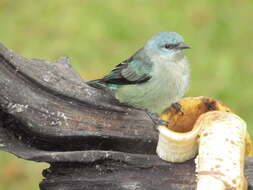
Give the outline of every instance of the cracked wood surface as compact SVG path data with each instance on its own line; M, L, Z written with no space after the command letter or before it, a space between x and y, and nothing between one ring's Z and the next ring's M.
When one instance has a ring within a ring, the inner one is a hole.
M86 85L79 75L73 70L67 57L61 57L56 61L52 62L36 59L27 59L0 44L0 149L11 153L24 159L50 163L51 167L43 171L44 179L40 185L41 190L67 189L72 190L87 189L91 190L142 189L148 190L159 189L194 189L195 181L194 162L190 161L182 164L173 164L162 161L156 156L155 151L158 136L149 117L142 110L138 110L119 103L113 96L112 92L107 89L96 89ZM250 187L253 187L253 159L248 157L245 171Z
M69 64L69 59L65 57L61 57L55 62L51 62L35 59L27 59L0 45L0 69L1 73L0 77L0 100L2 109L16 118L23 123L22 127L13 127L13 130L17 130L21 133L32 136L36 136L35 144L43 149L58 150L75 150L96 149L105 150L109 149L139 153L152 153L157 137L156 132L152 129L152 124L145 112L121 105L114 99L111 93L104 90L99 90L86 85ZM64 143L67 139L68 144Z

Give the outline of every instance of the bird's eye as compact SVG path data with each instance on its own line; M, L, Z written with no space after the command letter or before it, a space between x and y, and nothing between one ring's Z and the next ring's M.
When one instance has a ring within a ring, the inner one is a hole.
M175 47L175 45L173 44L165 44L164 48L165 47L167 49L171 49Z

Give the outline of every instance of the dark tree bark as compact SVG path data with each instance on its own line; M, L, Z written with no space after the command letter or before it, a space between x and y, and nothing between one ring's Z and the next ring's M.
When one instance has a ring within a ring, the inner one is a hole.
M27 59L0 45L0 149L11 153L24 159L42 162L49 162L51 166L43 171L44 180L40 184L41 190L84 190L103 190L107 189L114 190L122 189L126 190L141 189L149 190L176 189L195 189L195 170L193 161L189 161L182 164L174 164L165 162L156 157L155 150L157 139L157 133L153 128L153 123L144 112L119 103L108 89L96 89L88 86L72 68L67 57L62 57L53 62L36 59ZM253 188L253 159L247 159L245 175L247 176L250 187Z

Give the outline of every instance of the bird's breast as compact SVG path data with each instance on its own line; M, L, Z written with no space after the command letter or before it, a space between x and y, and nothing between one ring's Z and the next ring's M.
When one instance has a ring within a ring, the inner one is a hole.
M121 86L116 92L116 96L121 102L126 103L135 107L148 109L153 112L159 113L176 101L184 94L188 86L189 76L188 64L187 60L182 60L181 63L173 63L163 62L160 64L154 64L152 70L151 79L146 82L141 84Z

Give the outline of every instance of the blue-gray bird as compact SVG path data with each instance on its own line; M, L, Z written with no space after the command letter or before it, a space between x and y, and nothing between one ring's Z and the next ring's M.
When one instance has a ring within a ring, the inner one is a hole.
M187 89L189 84L189 78L190 74L188 61L184 54L183 50L190 48L189 46L184 43L184 39L178 34L174 32L161 32L147 41L143 48L139 49L133 56L119 64L108 74L102 78L97 80L89 81L88 84L95 86L98 84L103 84L107 86L115 88L115 96L120 102L138 108L144 109L149 111L151 118L153 113L160 114L162 111L170 106L183 96Z

